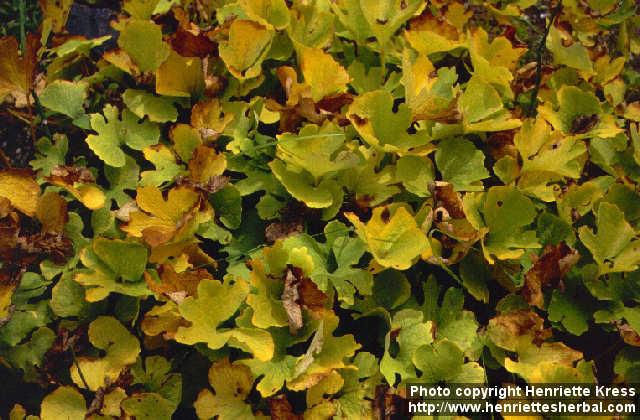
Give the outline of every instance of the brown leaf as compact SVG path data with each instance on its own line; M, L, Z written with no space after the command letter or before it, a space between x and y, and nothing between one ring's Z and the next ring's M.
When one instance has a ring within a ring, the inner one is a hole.
M353 101L354 95L347 93L334 94L336 95L327 96L320 100L317 104L318 108L321 110L332 114L340 112L343 106L351 104Z
M272 420L300 420L303 418L301 415L293 413L293 409L285 394L276 396L269 399L269 405L271 417Z
M632 346L640 347L640 336L631 326L626 323L616 322L615 324L618 330L621 337L623 338L624 342Z
M542 255L535 260L533 266L525 275L525 283L521 292L523 297L528 303L537 307L543 310L544 304L543 288L555 288L559 287L562 278L580 258L577 250L570 248L566 243L562 242L560 244L554 245L547 245L543 251Z
M522 310L513 311L497 315L489 321L489 327L497 332L496 337L511 341L519 337L529 335L532 339L532 343L539 345L552 335L549 328L544 328L544 320L535 311L522 309Z
M201 280L206 279L213 280L212 275L205 269L186 270L177 274L172 265L166 264L161 264L158 270L161 282L157 283L148 272L144 272L145 280L149 288L156 293L165 295L178 304L187 296L193 296L197 295L197 287Z
M583 134L588 132L596 126L599 122L599 118L597 114L590 115L579 115L572 121L572 125L570 131L573 134Z
M293 269L287 269L284 278L284 288L281 297L282 302L288 317L289 329L292 335L297 334L298 330L303 327L302 309L300 303L300 296L298 288L298 284L299 280L295 274Z
M77 166L57 166L52 169L50 175L46 180L55 184L63 184L72 185L77 182L84 183L91 183L95 181L95 179L91 171L85 167Z
M73 352L77 353L83 353L90 345L87 332L87 326L82 326L70 331L62 326L58 329L56 338L49 350L44 355L40 371L40 380L44 385L49 384L59 384L68 373L70 367L73 362Z
M274 243L276 240L285 238L289 236L294 235L303 231L303 227L301 221L295 221L291 222L275 222L268 225L265 229L265 236L267 243Z
M317 286L312 280L305 276L300 268L296 267L288 267L284 276L284 288L281 299L289 320L289 326L291 334L295 335L303 325L302 308L306 309L310 311L312 315L320 313L324 311L324 307L327 297Z
M317 286L312 280L307 277L303 277L300 282L298 287L300 298L300 304L305 308L309 310L313 313L319 313L323 311L327 297Z
M15 37L9 36L0 38L0 103L3 102L7 95L11 95L15 100L15 107L25 107L30 101L28 95L32 88L37 60L36 53L39 46L39 37L34 34L29 34L27 38L25 55L21 57L19 44Z
M209 37L203 32L196 33L179 27L171 40L171 45L176 52L182 56L187 57L198 57L203 58L212 54L217 53L217 45L209 39Z
M445 209L450 217L455 218L465 218L462 201L459 194L453 190L453 186L449 183L441 181L436 181L431 187L436 203L435 208L441 207Z
M30 235L26 237L18 236L18 245L22 254L20 262L24 266L41 261L49 257L55 264L62 264L73 255L73 244L71 240L62 234L43 233L39 233L34 235Z
M409 418L408 407L406 396L401 394L406 394L405 387L398 387L397 393L386 384L381 384L376 386L375 391L375 395L373 403L374 419L389 420L396 418Z
M50 258L55 264L62 264L73 255L73 245L70 239L65 236L61 233L53 233L45 231L34 233L23 231L21 225L22 220L17 212L11 212L5 217L0 220L0 261L4 264L7 269L14 270L26 269L29 265L37 263L45 259Z
M507 131L496 132L490 134L487 140L488 150L492 158L496 161L505 156L510 156L516 159L518 158L518 151L513 141L516 130L509 130Z

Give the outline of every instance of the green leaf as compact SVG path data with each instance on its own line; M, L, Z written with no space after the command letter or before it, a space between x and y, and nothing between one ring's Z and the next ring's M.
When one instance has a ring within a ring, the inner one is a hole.
M452 138L454 139L444 140L439 143L435 156L436 165L441 173L444 180L451 183L456 191L475 190L482 190L481 180L489 177L489 173L484 165L484 154L473 145L470 141L459 138Z
M403 183L403 186L409 191L419 196L424 197L430 195L428 188L429 183L435 180L435 170L432 161L428 158L416 156L403 156L396 162L396 178Z
M261 74L261 65L269 50L274 35L273 31L256 22L238 19L233 22L229 30L229 36L228 40L220 44L219 48L220 56L226 65L230 73L235 77L242 80L256 77Z
M219 349L232 339L232 346L246 348L253 353L257 359L265 361L270 359L273 355L273 341L270 334L263 330L248 328L219 328L221 323L230 318L237 310L248 294L249 288L246 282L240 280L234 284L223 283L213 280L202 280L198 286L198 297L187 297L179 306L180 314L193 325L187 327L180 327L175 336L176 341L187 344L206 343L208 347L214 350ZM215 304L216 308L215 314L211 314L210 307Z
M585 91L575 86L563 85L557 92L557 110L554 109L552 103L545 103L540 110L540 114L552 124L554 128L560 130L565 133L570 134L574 131L574 123L577 119L582 117L597 118L601 112L601 105L597 98L593 93Z
M114 317L102 316L90 323L88 332L89 340L94 347L104 351L104 357L97 358L91 357L79 357L76 364L70 368L71 377L75 384L82 388L88 386L90 390L94 391L117 378L125 367L134 363L140 352L140 346L138 340L119 322Z
M86 402L82 394L73 387L69 386L60 386L44 398L41 405L40 419L45 420L56 420L60 419L75 420L84 420L86 411Z
M40 138L36 143L36 158L29 163L33 169L41 172L43 176L49 176L53 168L60 165L64 165L65 161L65 157L68 151L68 140L66 136L62 135L54 135L51 139L44 137Z
M98 134L91 134L86 138L86 142L96 155L108 165L115 167L123 167L126 162L126 156L120 147L123 143L135 150L141 150L158 142L160 134L158 127L153 123L146 121L138 124L136 116L128 110L122 111L122 121L118 117L118 109L111 105L106 105L103 111L105 115L97 114L91 114L91 126Z
M391 323L391 331L398 331L396 336L393 340L389 332L385 338L385 353L380 362L380 370L389 384L395 384L398 376L401 381L413 380L418 376L413 363L413 358L417 349L424 345L430 345L433 340L431 332L432 328L432 321L423 321L423 314L419 311L406 309L396 312ZM397 348L396 354L392 355L392 346Z
M429 144L431 140L426 131L422 130L410 135L407 130L411 124L411 112L406 104L400 104L394 113L393 95L385 90L378 90L358 96L350 106L347 115L349 119L362 138L370 145L387 152L392 152L403 154L429 148Z
M125 104L137 117L141 119L148 115L150 121L159 123L171 121L175 122L178 115L174 102L171 98L159 97L142 90L128 89L123 93L122 98Z
M163 41L161 27L149 20L133 19L128 19L117 23L116 28L120 32L118 39L118 45L130 56L141 72L153 72L168 58L170 51L169 46Z
M114 292L132 296L143 296L151 294L145 283L139 281L146 267L148 252L144 245L134 242L115 239L97 238L93 240L92 245L83 249L80 254L80 260L87 269L79 269L75 271L74 280L85 287L86 301L93 302L101 300Z
M276 156L288 164L307 171L317 180L326 175L353 167L360 161L359 156L345 148L345 138L343 130L331 123L327 123L321 127L311 124L306 125L296 134L287 133L279 136L276 149Z
M579 336L586 332L589 327L588 323L589 315L583 306L579 303L557 290L554 290L548 309L548 318L550 321L561 322L564 327L573 335Z
M144 186L150 186L157 187L170 182L174 181L176 177L184 171L184 167L180 165L176 162L176 158L171 149L164 145L158 145L146 147L143 151L144 157L155 166L156 170L143 171L140 175L140 180L139 185Z
M112 270L114 274L121 277L127 281L135 281L139 280L145 270L148 254L146 247L140 244L121 240L111 240L104 238L96 238L93 242L93 252Z
M73 82L62 80L56 80L46 86L44 90L39 95L39 101L45 107L55 112L63 114L75 120L79 120L81 117L85 116L84 103L87 98L87 85L82 82ZM87 121L73 121L83 128L88 128Z
M214 208L219 219L228 229L236 229L240 226L242 219L242 198L239 191L233 185L229 185L224 188L211 195L209 199Z
M415 219L403 206L392 212L389 208L378 207L373 210L372 217L367 224L362 223L353 213L346 213L347 218L353 223L360 238L366 243L369 250L380 265L401 270L408 269L419 255L426 251L430 250L430 245L425 235L419 228Z
M494 254L498 259L505 259L518 258L524 254L524 249L537 248L541 246L537 240L535 231L523 229L532 223L537 214L532 201L517 189L506 186L491 187L486 195L482 213L489 231L489 236L484 246L485 257L488 261L494 262L490 255Z
M590 75L593 71L593 66L586 48L579 42L575 42L567 47L563 45L561 32L553 25L551 25L548 36L546 39L546 47L552 52L555 63L564 65L584 72Z
M416 367L423 372L420 379L430 383L435 383L448 380L452 381L460 374L464 361L464 354L457 345L445 339L431 344L418 347L413 354L412 360Z
M597 233L585 225L578 229L580 239L591 253L600 270L600 274L605 274L610 272L631 271L636 270L640 261L640 241L636 239L636 232L624 217L624 213L613 204L603 202L598 207L596 218Z

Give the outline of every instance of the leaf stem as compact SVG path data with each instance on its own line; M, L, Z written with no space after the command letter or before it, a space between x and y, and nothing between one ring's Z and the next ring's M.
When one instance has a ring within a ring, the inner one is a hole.
M83 384L87 390L91 390L86 380L77 360L76 354L74 348L73 350L73 345L69 346L72 355L73 361L73 363L77 370L80 378L82 380Z
M25 0L19 0L18 6L19 10L20 37L20 49L23 56L24 57L26 46L26 28L25 30L26 22L26 9Z
M542 77L542 57L546 44L546 40L550 31L551 26L553 25L556 18L559 14L562 8L562 1L559 1L555 8L553 10L548 24L545 28L545 30L541 40L536 50L536 63L535 84L531 94L531 98L529 106L528 115L534 118L537 114L538 94L540 88Z

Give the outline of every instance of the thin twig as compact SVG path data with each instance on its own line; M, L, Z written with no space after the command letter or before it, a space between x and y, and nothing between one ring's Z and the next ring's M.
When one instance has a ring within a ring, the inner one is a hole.
M26 47L26 28L25 30L26 22L26 9L25 0L19 0L18 6L19 8L19 12L20 34L20 49L24 58Z
M76 368L78 372L79 376L83 383L86 389L90 390L90 388L86 380L77 360L76 354L74 348L73 350L73 345L69 346L72 356L74 365Z
M553 24L556 18L559 14L562 8L562 3L560 0L553 10L548 24L545 28L545 30L541 40L536 50L536 63L535 84L531 94L531 98L528 112L529 116L535 117L537 113L538 95L542 78L542 57L546 44L546 40Z
M20 48L23 62L26 63L27 61L26 25L26 7L25 0L19 0L20 42ZM32 141L35 145L36 139L36 132L33 117L33 109L30 98L32 89L31 83L32 83L30 72L25 71L25 76L28 87L26 94L27 105L31 119L29 126L32 139Z

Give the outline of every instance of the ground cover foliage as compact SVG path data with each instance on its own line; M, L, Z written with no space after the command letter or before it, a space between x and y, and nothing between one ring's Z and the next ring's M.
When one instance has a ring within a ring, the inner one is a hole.
M0 10L6 23L0 41L0 131L4 147L0 177L0 415L13 419L209 418L244 419L401 418L406 382L504 382L640 382L640 195L640 18L633 0L496 1L348 0L126 0L122 2L9 1Z

